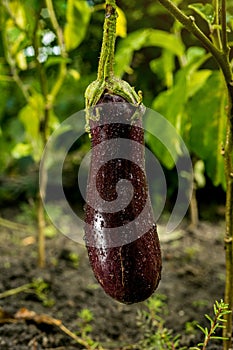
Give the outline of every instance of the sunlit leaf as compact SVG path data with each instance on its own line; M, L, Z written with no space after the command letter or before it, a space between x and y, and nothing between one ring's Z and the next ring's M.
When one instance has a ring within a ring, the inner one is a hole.
M178 134L182 135L182 130L185 125L186 115L187 114L183 113L185 104L187 98L186 91L186 76L184 72L180 74L175 85L170 89L159 94L153 103L152 108L158 112L168 120L175 128ZM156 141L152 141L152 145L149 139L149 143L150 145L160 160L166 168L171 168L174 166L174 162L183 154L180 148L180 141L177 137L173 130L169 128L169 131L164 125L158 133L165 133L166 137L166 143L165 147ZM173 148L175 156L171 157L169 149ZM167 147L168 144L172 144L168 148Z
M197 187L200 188L204 187L206 183L205 175L204 174L205 170L205 166L203 161L202 160L198 160L194 165L194 178L197 184Z
M25 33L20 30L20 29L16 27L12 19L8 19L6 22L5 28L5 32L7 43L8 48L11 53L13 56L17 54L21 49L23 49L25 44L27 40Z
M80 79L80 74L77 70L73 69L69 69L68 72L73 79L77 81Z
M90 7L88 5L85 1L72 0L68 0L67 5L67 11L66 15L67 21L64 31L64 36L66 48L67 51L70 51L78 47L83 40L85 36L91 13Z
M70 58L66 57L66 58L59 56L49 56L44 65L44 67L48 68L48 67L59 64L62 62L69 63L72 61Z
M187 99L187 81L185 72L181 72L176 82L172 88L164 92L160 93L154 101L152 107L161 114L173 124L176 128L178 132L180 132L179 121L179 116L181 116L185 103Z
M155 110L165 117L175 128L177 133L181 136L188 145L190 141L190 129L192 126L190 116L187 112L187 106L193 94L202 88L211 73L210 71L202 70L198 70L199 68L206 59L205 50L193 50L189 52L189 58L185 66L179 70L175 75L173 84L167 90L163 91L157 96L153 102L152 107ZM150 146L154 147L156 154L160 160L167 168L171 168L173 163L167 149L162 149L161 145L157 144L154 140L152 146L149 139ZM181 154L179 147L180 147L179 140L172 141L172 134L167 136L167 140L170 142L174 142L173 147L176 151L176 157L178 158ZM156 70L161 67L152 67Z
M134 52L144 47L155 46L159 47L164 48L170 51L174 54L180 56L184 53L184 46L180 38L179 38L173 34L164 31L152 29L141 29L131 33L124 39L119 43L116 53L115 58L116 65L115 66L115 71L118 76L122 76L123 72L129 72Z
M146 119L146 129L152 133L145 133L145 139L146 143L150 146L151 151L157 156L159 160L166 168L171 169L173 168L178 158L181 154L179 146L179 141L176 136L176 134L170 123L167 123L165 119L161 118L156 118L156 115L154 113L150 113ZM159 135L160 139L156 137L153 135ZM161 140L166 140L166 142L160 141Z
M13 148L11 153L12 155L15 159L19 159L26 156L30 155L32 151L31 146L32 145L21 143L17 143L15 147Z
M191 77L188 81L188 96L190 97L194 95L205 83L208 78L212 73L212 71L210 70L206 70L202 69L204 70L200 70L193 73Z
M116 28L116 35L121 37L124 38L126 37L127 33L127 21L124 13L118 6L117 8L117 15L118 13Z
M24 7L21 3L20 1L9 1L9 6L12 16L13 14L14 20L19 28L24 29L25 29L27 23L26 21L26 17Z
M175 66L175 56L171 51L164 49L160 57L151 61L150 63L150 67L151 69L161 80L165 79L165 84L169 89L173 84L173 73Z
M17 53L16 58L16 62L18 66L21 70L26 70L27 68L27 61L23 51L21 51Z
M226 100L225 91L220 73L217 71L211 74L205 83L189 101L187 105L187 112L191 119L190 142L191 151L192 151L205 161L206 170L208 175L216 186L221 184L225 187L225 182L223 158L221 154L221 147L225 140L225 133L226 115L225 110Z
M26 132L26 138L32 146L33 152L33 157L37 160L39 160L42 151L42 147L40 131L40 123L44 118L44 101L42 95L35 93L30 97L29 102L26 106L21 109L18 116L23 125Z
M195 60L199 58L204 56L206 54L206 50L202 47L192 46L188 48L186 52L187 64L189 64L193 62Z

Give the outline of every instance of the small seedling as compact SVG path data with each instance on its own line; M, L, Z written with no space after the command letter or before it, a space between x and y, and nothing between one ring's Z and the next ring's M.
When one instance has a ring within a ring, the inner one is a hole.
M144 328L144 338L137 344L136 349L138 349L139 344L139 349L143 349L152 350L156 349L171 350L184 350L188 348L184 347L180 347L180 334L174 336L172 330L165 328L165 317L167 310L165 302L166 298L164 295L157 295L148 299L146 303L147 309L140 312L138 316L138 325L142 328ZM131 348L134 349L134 347Z
M78 320L77 324L79 329L78 332L76 332L78 336L82 338L88 345L88 349L92 350L96 349L103 350L103 349L98 342L95 341L91 338L90 333L92 330L92 328L91 323L94 317L90 309L84 308L77 314L78 318Z
M204 336L204 341L200 343L199 343L197 347L192 347L188 350L206 350L209 343L211 339L227 340L227 338L220 336L216 335L217 330L225 328L225 325L226 321L224 318L225 315L231 313L231 310L229 310L228 304L224 303L222 299L220 302L216 301L214 305L214 316L213 318L206 314L205 316L207 320L208 320L210 324L209 328L205 326L205 328L198 324L197 325L198 328L203 332Z

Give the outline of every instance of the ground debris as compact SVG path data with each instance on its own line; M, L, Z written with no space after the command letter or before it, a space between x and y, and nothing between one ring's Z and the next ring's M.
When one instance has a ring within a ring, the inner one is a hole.
M32 322L37 325L42 325L40 324L47 325L57 327L63 332L70 337L80 344L86 349L90 349L90 347L88 343L83 339L71 331L64 325L63 324L61 320L52 317L46 314L37 314L36 312L23 307L24 308L21 308L13 315L10 314L2 308L0 308L0 323L12 323L25 321L30 322Z

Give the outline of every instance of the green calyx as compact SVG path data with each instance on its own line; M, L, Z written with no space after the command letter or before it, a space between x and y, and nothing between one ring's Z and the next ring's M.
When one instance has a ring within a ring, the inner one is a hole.
M113 76L110 79L101 81L97 79L88 86L85 93L86 103L86 107L89 108L95 106L98 102L103 94L104 93L114 94L123 97L126 101L135 105L139 105L142 101L141 94L137 94L133 88L125 81Z
M142 102L142 93L140 92L137 94L135 90L125 81L118 78L114 76L114 69L113 71L114 59L115 44L116 34L116 29L117 13L115 0L106 0L106 8L105 17L103 38L101 52L99 62L97 79L90 84L87 88L85 92L86 113L87 123L87 129L89 129L89 121L92 117L89 109L97 104L104 93L107 93L120 96L130 103L139 106Z

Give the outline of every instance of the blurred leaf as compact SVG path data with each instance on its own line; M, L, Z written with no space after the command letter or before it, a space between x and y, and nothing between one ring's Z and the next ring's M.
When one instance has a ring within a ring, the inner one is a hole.
M205 165L203 161L202 160L198 160L194 165L194 178L197 184L198 188L201 188L205 186L206 182L204 173L205 171Z
M0 82L12 82L13 78L12 80L12 77L5 75L0 75Z
M130 65L131 64L134 52L144 47L155 46L159 47L164 48L170 51L174 54L180 56L184 53L184 46L181 40L175 35L164 31L152 29L141 29L131 33L124 39L119 43L118 47L116 52L115 59L116 64L115 71L118 76L122 76L124 72L128 72L131 70Z
M206 50L202 47L192 46L193 47L189 47L186 52L187 64L189 64L197 60L198 58L202 57L206 54Z
M127 36L127 21L124 13L118 6L117 9L117 15L118 13L116 28L116 35L121 37L124 38Z
M27 33L30 38L33 38L35 27L37 25L37 21L35 20L42 11L44 9L41 9L41 2L37 1L27 0L23 0L23 5L25 9L26 23L26 27Z
M211 24L213 24L215 15L213 5L208 3L206 4L199 3L195 3L188 6L188 7L195 11L198 14L208 23Z
M162 52L161 57L155 59L150 62L150 67L153 72L161 79L165 79L165 84L169 89L173 84L173 73L175 66L175 57L173 53L171 51L164 49Z
M26 70L27 68L27 61L23 51L21 51L17 53L16 58L16 62L18 67L22 70Z
M178 158L181 154L179 146L179 141L176 136L176 134L170 123L166 122L160 118L155 118L155 114L151 113L146 120L146 130L150 130L151 133L145 133L145 139L146 143L150 146L151 151L156 155L161 163L168 169L172 169L174 166ZM160 139L155 136L159 135Z
M7 46L12 56L15 56L20 50L24 48L25 44L27 43L27 39L25 33L20 30L20 29L16 27L14 21L11 19L6 20L5 31Z
M177 133L187 142L189 142L189 134L191 126L190 117L187 112L187 105L189 102L189 98L201 88L211 73L211 71L205 70L198 71L198 69L206 59L207 55L205 54L205 50L198 50L194 49L192 50L188 50L186 54L188 57L186 65L175 73L174 81L170 88L160 93L155 99L152 104L152 108L158 112L168 120L174 127ZM153 141L154 145L151 145L150 139L149 142L150 146L156 150L156 154L160 160L167 168L171 168L174 163L171 158L168 150L160 145ZM182 154L180 147L180 142L173 131L173 133L167 135L167 142L173 142L173 147L176 153L175 160ZM162 67L153 67L156 71ZM172 64L169 68L172 69Z
M177 75L177 79L174 85L171 89L165 91L159 94L152 104L152 108L159 112L161 114L174 125L179 133L180 131L179 120L179 116L181 116L183 109L187 99L187 82L186 71L179 71L179 75ZM184 117L182 121L184 124Z
M68 72L73 79L77 81L80 79L80 74L77 70L73 69L69 69Z
M8 4L10 10L16 24L20 29L25 30L26 26L27 23L26 18L24 7L21 3L20 1L9 1Z
M190 97L194 95L205 83L208 78L212 73L212 71L210 70L201 70L194 72L191 77L188 81L188 96Z
M33 156L35 160L39 160L41 155L42 149L42 144L40 132L40 123L44 118L44 101L42 95L38 94L39 93L34 93L30 98L29 103L24 107L20 111L18 116L20 120L23 124L26 132L28 142L32 145L33 152Z
M223 158L221 154L221 146L224 142L225 138L225 131L226 117L225 110L226 100L225 91L221 76L218 71L214 71L209 77L204 84L190 100L187 106L187 112L191 119L190 144L191 151L198 155L201 159L205 161L206 169L208 175L212 180L214 185L216 186L220 184L225 188L225 182Z
M87 28L90 18L91 11L89 6L85 1L73 0L68 0L67 5L67 9L66 18L67 20L64 31L64 36L66 48L67 51L70 51L78 47L83 40L85 36Z
M156 30L150 29L148 35L146 46L157 46L163 48L165 48L169 50L178 56L182 55L184 51L184 45L181 40L181 39L176 36L176 35L160 30Z
M72 60L69 58L68 57L66 58L59 56L49 56L45 63L44 62L44 67L47 68L54 65L59 64L62 62L71 63Z
M30 155L32 150L31 147L31 145L22 143L17 143L15 147L13 148L11 153L12 155L15 159L19 159L26 156Z
M44 106L43 97L39 94L35 94L31 96L28 104L20 110L19 114L19 118L23 124L26 131L33 139L37 139L38 138L39 130L40 120L43 120L43 114Z

